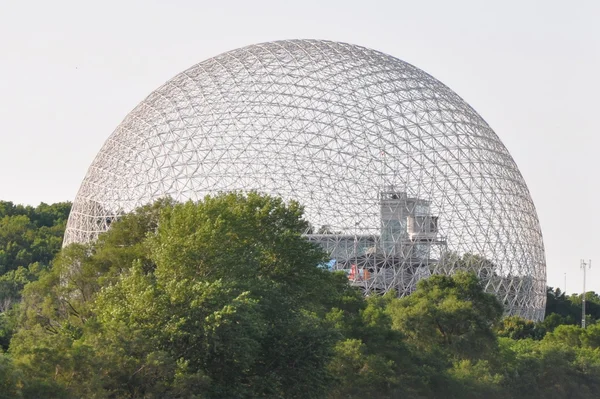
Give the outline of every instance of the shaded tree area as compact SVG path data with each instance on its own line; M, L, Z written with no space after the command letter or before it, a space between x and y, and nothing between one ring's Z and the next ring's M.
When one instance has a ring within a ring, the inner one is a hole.
M36 207L18 205L5 201L0 201L0 348L7 348L14 322L11 320L10 313L14 305L19 302L21 291L28 282L36 280L40 273L49 267L52 260L60 250L67 219L72 204L66 202L49 205L42 203Z
M560 326L566 325L577 327L581 325L582 309L582 294L576 294L567 295L558 288L547 287L547 300L544 320L536 323L514 316L505 317L497 331L498 336L516 339L529 339L540 340ZM600 298L595 292L591 291L586 293L586 323L588 326L597 323L600 317Z
M11 202L0 201L0 274L4 274L22 267L27 268L31 265L37 263L47 266L60 249L63 235L71 204L66 202L49 205L43 203L36 207L16 205Z
M548 327L552 329L561 324L569 324L576 325L581 324L582 314L582 302L583 298L581 294L575 294L567 295L558 288L548 287L547 303L546 308L546 319ZM600 318L600 296L596 293L592 291L588 291L585 295L586 303L586 318L587 324L596 323Z
M349 284L344 274L331 273L318 267L327 256L301 236L308 229L300 204L254 193L217 195L196 203L176 204L166 199L138 209L117 221L92 245L72 245L58 252L50 267L41 268L36 279L23 287L21 304L13 309L10 321L15 332L5 353L0 353L0 398L416 398L595 398L600 387L600 323L583 330L575 325L548 326L514 317L502 318L503 307L492 294L485 293L476 275L460 270L451 276L437 275L421 281L412 296L398 299L394 293L366 298Z

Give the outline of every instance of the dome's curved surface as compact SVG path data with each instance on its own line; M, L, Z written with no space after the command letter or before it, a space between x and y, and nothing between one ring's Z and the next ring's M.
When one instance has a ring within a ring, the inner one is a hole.
M382 53L357 46L324 41L296 40L260 44L234 50L200 63L174 77L139 103L107 140L90 167L73 204L64 243L90 241L107 228L114 217L167 194L177 200L198 199L209 193L233 190L254 190L297 200L305 206L307 219L316 227L306 237L321 244L333 255L329 267L346 269L352 282L371 292L395 288L403 295L412 291L417 280L433 272L449 272L458 268L469 268L480 274L488 290L497 294L511 312L535 320L543 319L545 302L545 260L541 231L534 206L524 180L510 154L486 122L452 90L416 67Z

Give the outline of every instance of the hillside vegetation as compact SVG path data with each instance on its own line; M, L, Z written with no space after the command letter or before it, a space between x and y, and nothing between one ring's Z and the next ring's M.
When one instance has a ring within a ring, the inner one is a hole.
M59 250L69 204L42 205L33 209L0 202L0 267L2 271L0 295L7 300L0 316L3 351L0 355L0 398L462 398L597 398L600 391L600 322L600 299L593 293L588 293L590 326L584 330L576 326L579 296L566 296L558 290L549 289L548 318L537 324L515 317L503 318L502 305L490 294L485 293L474 275L461 273L422 280L413 295L398 300L393 293L366 298L348 284L346 275L327 272L318 266L326 259L321 250L300 236L307 227L300 204L252 193L218 195L196 203L175 204L166 200L141 208L119 220L92 245L75 244Z

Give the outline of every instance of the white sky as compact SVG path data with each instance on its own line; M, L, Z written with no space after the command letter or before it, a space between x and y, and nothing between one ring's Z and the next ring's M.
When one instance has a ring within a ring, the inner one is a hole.
M600 292L600 213L593 208L600 194L597 165L600 140L596 121L600 112L600 0L552 1L507 0L495 2L477 0L429 1L329 1L325 0L277 1L155 1L64 1L0 0L0 199L29 204L72 200L92 159L112 131L135 105L162 83L192 65L223 52L254 43L283 39L308 38L336 40L373 48L405 60L433 75L458 93L486 119L510 151L525 178L537 208L545 240L549 285L563 287L566 272L568 292L581 292L582 279L579 258L595 258L596 265L588 275L588 287Z

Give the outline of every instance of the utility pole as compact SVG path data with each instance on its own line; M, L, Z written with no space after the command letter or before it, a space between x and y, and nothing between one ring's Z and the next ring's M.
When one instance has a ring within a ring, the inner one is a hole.
M567 279L567 275L565 271L564 276L564 288L563 293L566 298L566 293Z
M582 306L582 318L581 325L584 330L586 327L586 317L585 306L586 302L585 298L586 292L586 271L589 267L591 270L591 259L590 261L589 259L587 264L583 259L580 262L580 267L583 271L583 285Z

